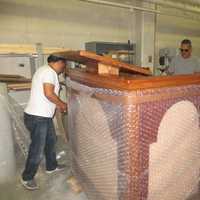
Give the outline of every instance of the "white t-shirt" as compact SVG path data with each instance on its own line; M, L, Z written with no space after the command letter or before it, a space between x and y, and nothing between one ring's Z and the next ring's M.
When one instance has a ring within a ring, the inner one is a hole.
M56 105L50 101L48 100L44 94L43 85L45 83L49 83L54 85L55 87L54 91L56 95L58 95L60 87L59 85L58 76L57 74L50 66L46 65L41 67L35 72L35 73L32 80L31 93L29 101L27 106L25 109L25 113L32 115L44 117L52 118L55 112Z
M180 55L177 56L173 59L169 69L169 72L175 74L175 75L182 74L192 74L196 72L200 72L200 64L197 58L192 56L189 58L185 59Z

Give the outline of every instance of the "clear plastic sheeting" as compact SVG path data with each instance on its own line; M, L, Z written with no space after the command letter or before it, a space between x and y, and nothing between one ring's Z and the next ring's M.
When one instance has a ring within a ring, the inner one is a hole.
M17 168L17 161L15 153L15 146L16 142L15 141L18 143L20 148L24 155L26 155L28 143L28 136L27 131L23 124L23 118L22 120L23 110L18 103L17 103L8 95L7 90L7 85L1 82L0 87L0 119L1 117L0 126L0 166L1 170L0 171L0 185L3 185L12 182L16 174Z
M6 111L9 115L9 117L11 121L11 129L13 130L13 134L14 140L15 140L24 156L26 156L28 152L28 147L30 143L30 135L24 124L23 118L24 114L23 114L24 112L23 107L16 102L13 98L8 95L0 95L0 103L6 110Z
M14 145L13 134L10 116L5 106L1 104L0 105L0 119L1 117L0 124L0 168L0 184L5 183L12 181L14 174L15 176L16 169L14 149Z
M150 148L149 183L150 191L149 196L149 200L160 199L185 199L193 190L198 184L200 171L199 169L200 163L199 158L200 154L199 150L200 144L200 133L198 123L199 118L198 113L195 107L191 102L187 101L180 101L174 105L169 109L164 116L159 127L158 134L157 142L152 144Z
M200 134L199 130L200 86L196 85L135 91L130 92L114 91L109 89L93 88L75 82L68 79L67 84L69 88L69 133L72 155L72 166L73 172L80 182L88 196L89 200L185 200L198 185L200 162Z

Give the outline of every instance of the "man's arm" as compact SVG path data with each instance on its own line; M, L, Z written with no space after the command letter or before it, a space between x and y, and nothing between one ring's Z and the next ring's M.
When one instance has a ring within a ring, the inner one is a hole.
M48 83L44 83L43 86L44 94L48 100L55 104L57 107L61 112L66 112L67 108L67 104L64 102L55 94L54 89L55 86L52 84Z
M199 75L200 71L200 59L198 58L196 58L195 66L194 73L198 73Z
M166 70L166 74L169 75L173 75L175 72L175 57L171 62Z

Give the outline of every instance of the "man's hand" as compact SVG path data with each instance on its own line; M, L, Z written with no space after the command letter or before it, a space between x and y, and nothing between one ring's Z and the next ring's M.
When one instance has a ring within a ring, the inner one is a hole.
M67 104L63 102L58 106L57 105L57 109L61 112L66 113L67 111Z
M55 104L56 104L56 106L60 112L67 112L67 104L60 99L54 92L54 85L49 83L44 83L43 87L44 91L44 94L48 100Z

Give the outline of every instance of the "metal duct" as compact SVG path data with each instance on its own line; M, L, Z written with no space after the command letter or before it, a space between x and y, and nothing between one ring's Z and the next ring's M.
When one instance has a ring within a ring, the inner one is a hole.
M89 3L102 5L126 9L131 11L136 10L152 13L164 15L179 17L196 20L200 21L200 3L197 4L198 1L193 0L193 1L180 0L175 2L171 0L144 0L140 1L138 0L130 1L126 1L126 3L121 3L121 1L117 0L79 0L81 1ZM158 5L159 6L154 8L151 7L153 6L146 6L142 4L146 2L147 3ZM164 10L161 8L166 8L164 7L168 7L173 9L169 10L171 9ZM181 13L177 13L176 10L172 10L177 9L183 12ZM138 2L140 6L136 5L137 1Z
M144 11L149 12L159 13L159 11L154 9L141 6L136 6L135 3L137 2L139 3L146 2L163 6L167 6L173 8L179 9L183 11L193 12L199 14L200 14L200 2L197 0L177 0L176 2L171 0L143 0L142 2L138 0L132 1L126 1L126 3L122 3L121 1L113 0L112 1L108 0L80 0L85 2L98 4L110 6L123 8L128 9L132 9Z
M160 12L154 9L141 7L139 6L135 6L130 4L120 3L112 1L100 0L79 0L81 1L95 4L104 5L114 7L122 8L132 10L137 10L149 12L156 13L160 13Z
M174 8L175 8L187 11L193 12L200 13L200 1L196 0L180 0L175 2L171 0L144 0L144 2L148 2L160 5L167 6Z

